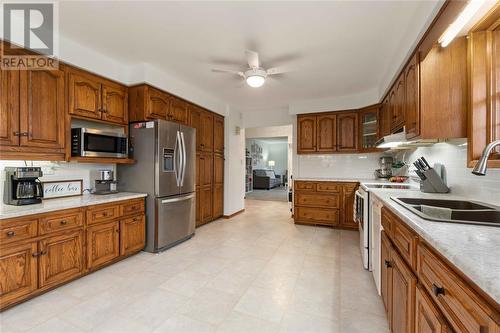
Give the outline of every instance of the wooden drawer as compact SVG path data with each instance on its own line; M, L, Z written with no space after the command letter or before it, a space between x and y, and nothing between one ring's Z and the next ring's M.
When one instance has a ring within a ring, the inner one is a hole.
M311 208L308 207L295 207L295 219L300 222L307 223L316 224L333 225L337 225L339 221L339 211L336 209Z
M392 230L392 216L386 207L382 207L381 212L381 224L386 234L389 238L392 238L393 237Z
M338 195L311 194L305 193L296 193L295 201L295 205L306 206L320 207L331 208L339 208L340 204L340 196Z
M119 217L119 206L116 204L108 204L104 205L98 205L89 207L86 214L87 224L94 224L102 222L109 221L115 219Z
M2 220L0 222L0 244L5 244L26 239L37 236L37 232L38 218L31 216L20 218Z
M299 181L295 181L294 185L294 189L296 190L305 191L312 191L310 192L316 191L316 183L312 182Z
M70 229L76 227L83 225L83 209L70 209L72 210L67 210L55 212L44 216L40 218L39 225L39 232L41 235L62 230Z
M120 216L129 216L141 213L144 213L145 210L144 199L140 199L136 200L131 200L124 203L120 204Z
M417 274L421 283L429 293L450 323L455 331L460 332L498 332L498 326L492 318L499 320L497 311L493 308L488 306L452 269L432 252L428 247L419 242L417 249Z
M415 270L416 268L416 248L418 240L418 236L415 234L407 227L398 218L394 218L391 223L392 231L392 239L395 246L405 261Z
M341 185L331 182L318 182L316 186L317 188L317 192L333 192L337 193L340 192L341 188Z

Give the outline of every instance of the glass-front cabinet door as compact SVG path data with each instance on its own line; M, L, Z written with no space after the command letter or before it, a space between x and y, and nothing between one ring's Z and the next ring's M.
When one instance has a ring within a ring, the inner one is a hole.
M376 143L379 137L379 105L370 107L360 112L360 135L361 151L369 151L376 150Z

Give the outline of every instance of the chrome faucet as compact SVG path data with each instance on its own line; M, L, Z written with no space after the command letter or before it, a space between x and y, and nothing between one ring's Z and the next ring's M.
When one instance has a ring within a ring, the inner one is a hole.
M481 157L474 168L472 172L475 175L482 176L486 175L488 158L491 153L495 147L500 146L500 140L496 140L498 141L491 142L484 150Z

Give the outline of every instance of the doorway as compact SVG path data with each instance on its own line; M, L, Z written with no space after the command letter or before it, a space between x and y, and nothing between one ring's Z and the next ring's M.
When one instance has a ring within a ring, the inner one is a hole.
M245 199L250 200L277 201L288 202L288 186L291 174L292 162L292 125L280 126L245 129Z

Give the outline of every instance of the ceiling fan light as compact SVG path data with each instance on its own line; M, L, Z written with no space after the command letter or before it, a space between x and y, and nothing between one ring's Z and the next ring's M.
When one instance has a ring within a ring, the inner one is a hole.
M265 77L258 75L251 75L246 78L246 81L249 86L255 88L261 87L264 83L265 81Z

